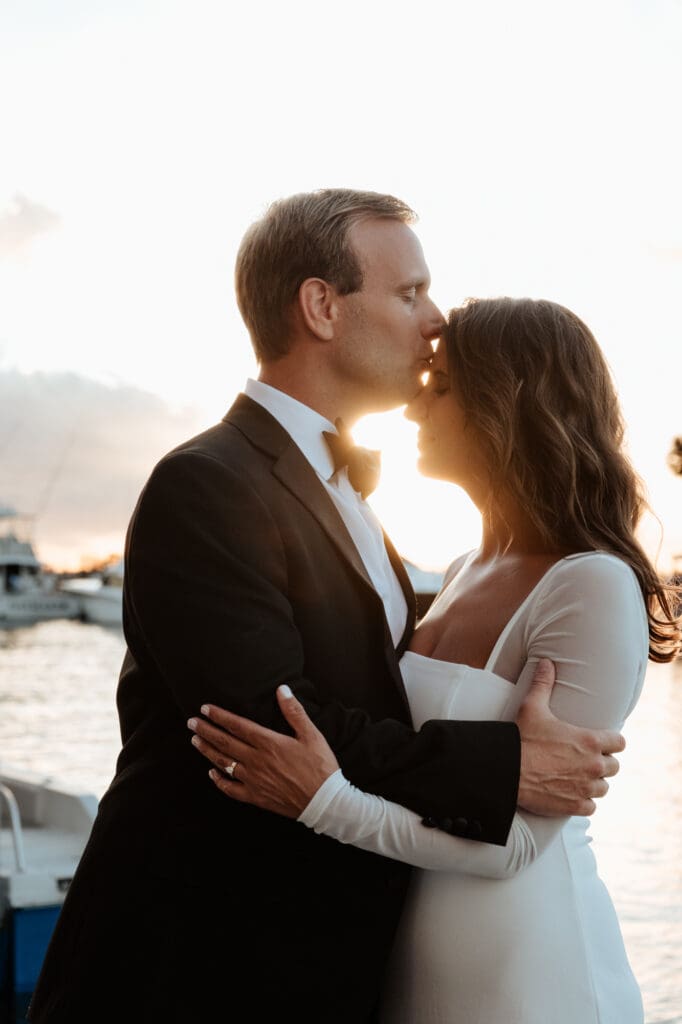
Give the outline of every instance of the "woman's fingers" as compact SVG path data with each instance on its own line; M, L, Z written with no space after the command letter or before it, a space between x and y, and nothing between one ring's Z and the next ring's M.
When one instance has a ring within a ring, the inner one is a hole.
M279 706L285 719L292 728L297 739L304 741L312 738L318 731L302 705L294 695L290 687L286 684L282 684L277 689L276 693Z
M214 705L203 705L201 710L209 722L199 718L191 718L187 723L189 728L220 750L227 750L232 737L240 739L244 743L254 747L261 747L272 740L272 730ZM287 684L282 684L277 690L277 698L284 717L292 727L297 737L301 739L310 738L318 731L300 703L295 697Z
M195 734L191 742L200 753L219 769L224 772L227 768L235 762L237 766L230 776L234 781L242 781L248 768L247 763L248 753L244 753L235 746L232 750L225 752L216 748ZM244 747L247 752L252 748Z
M236 785L234 779L227 776L222 772L216 769L209 770L209 776L216 787L223 793L231 798L241 802L252 802L247 795L246 788L242 785Z
M255 747L269 736L270 730L248 719L237 715L214 705L206 704L201 707L201 713L219 730L224 730Z
M217 728L201 719L191 718L187 724L189 729L197 736L221 754L223 758L230 756L244 759L252 747L237 736Z
M191 742L219 771L209 773L213 782L225 795L287 817L297 818L324 781L338 769L338 762L322 733L317 729L287 685L278 689L277 698L284 717L293 730L293 737L263 727L212 705L202 707L202 711L210 720L190 719L187 724L194 734ZM225 773L232 766L235 771Z

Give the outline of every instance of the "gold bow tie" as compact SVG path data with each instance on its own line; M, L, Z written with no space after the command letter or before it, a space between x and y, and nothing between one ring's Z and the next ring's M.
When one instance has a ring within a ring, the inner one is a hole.
M362 500L366 499L375 489L378 483L380 474L381 452L355 445L349 432L345 426L342 419L338 418L334 421L338 431L337 434L325 431L323 435L329 447L334 463L335 472L347 466L349 480L353 488L360 493Z

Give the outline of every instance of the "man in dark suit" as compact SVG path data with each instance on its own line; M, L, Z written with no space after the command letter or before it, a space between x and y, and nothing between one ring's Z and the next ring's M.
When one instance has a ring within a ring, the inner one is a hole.
M220 705L283 731L274 689L287 681L333 747L348 779L423 814L425 824L490 843L504 844L519 794L529 809L556 813L587 810L606 783L586 779L614 773L613 758L595 759L595 738L585 730L572 730L584 739L585 764L555 792L540 778L561 775L569 727L532 713L525 716L520 790L520 732L514 724L433 722L413 732L398 666L415 621L415 599L399 559L325 439L338 416L351 425L360 415L406 403L418 388L443 318L428 296L429 276L406 205L389 196L330 189L276 203L244 238L237 263L237 296L262 369L218 425L169 454L157 465L138 502L127 537L123 622L128 646L117 694L124 749L59 920L31 1010L34 1023L229 1021L367 1022L373 1019L385 964L409 876L408 867L331 841L294 822L223 798L207 777L206 762L190 744L186 721L205 703Z

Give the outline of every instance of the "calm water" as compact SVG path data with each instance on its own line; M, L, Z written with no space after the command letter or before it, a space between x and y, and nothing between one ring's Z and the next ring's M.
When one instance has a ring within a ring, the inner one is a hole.
M625 730L629 748L621 758L622 770L592 823L599 866L618 910L630 959L643 990L647 1024L682 1024L682 664L651 667L641 701ZM52 622L14 630L0 630L0 762L57 778L101 795L111 776L120 741L114 705L115 684L124 648L121 632L74 622Z

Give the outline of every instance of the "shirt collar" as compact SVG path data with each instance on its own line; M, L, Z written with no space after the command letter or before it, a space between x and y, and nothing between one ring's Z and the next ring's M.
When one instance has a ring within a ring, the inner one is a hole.
M313 468L327 482L335 472L333 460L322 431L336 432L336 428L331 422L309 407L284 392L262 382L249 378L244 389L245 394L268 411L289 434Z

